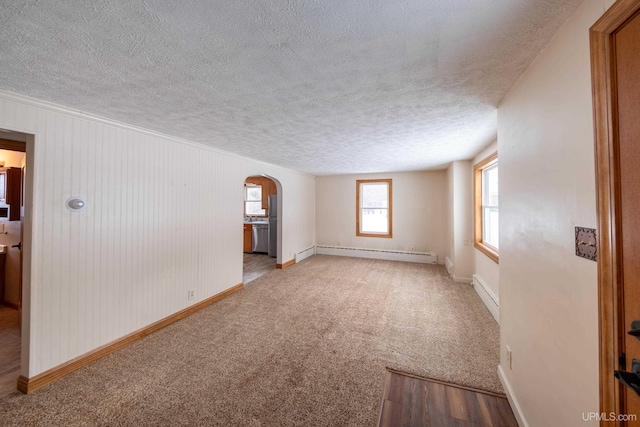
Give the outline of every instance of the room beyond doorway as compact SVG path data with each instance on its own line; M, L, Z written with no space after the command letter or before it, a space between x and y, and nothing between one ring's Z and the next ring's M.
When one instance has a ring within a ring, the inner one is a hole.
M279 228L279 210L280 184L275 180L263 175L248 176L244 181L243 200L243 283L246 283L277 267L277 258L281 240L281 234Z

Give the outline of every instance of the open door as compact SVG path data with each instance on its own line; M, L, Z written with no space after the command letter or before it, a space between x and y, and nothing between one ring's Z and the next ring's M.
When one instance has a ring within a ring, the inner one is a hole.
M601 420L601 425L637 425L638 420L625 419L625 415L634 414L640 418L640 262L640 171L640 90L640 3L636 0L620 0L614 4L590 30L594 111L598 221L598 271L600 347L600 413L621 415L617 420Z

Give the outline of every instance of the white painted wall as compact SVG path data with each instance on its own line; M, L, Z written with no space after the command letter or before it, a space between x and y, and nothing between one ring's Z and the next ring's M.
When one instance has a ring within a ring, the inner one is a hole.
M447 186L448 192L447 201L448 205L447 210L449 216L448 220L449 238L449 256L454 264L452 276L455 281L469 283L471 282L473 271L473 219L472 166L470 161L456 161L451 163L447 171Z
M599 409L597 278L596 263L574 255L574 226L596 227L593 133L589 43L588 29L612 2L589 0L584 2L501 103L498 110L498 134L500 173L500 267L501 374L526 423L531 426L585 426L581 414ZM512 347L513 369L509 369L506 359L505 345Z
M317 245L339 245L345 247L398 250L424 252L435 252L438 256L438 262L442 264L447 250L447 207L446 171L430 171L428 172L415 172L351 175L321 176L316 178L316 227ZM356 237L356 180L391 178L393 182L393 238Z
M478 275L495 297L499 300L499 264L492 260L479 250L474 248L474 274ZM498 146L497 141L492 143L478 153L473 160L473 166L498 150ZM499 170L500 178L502 177L500 167L499 165ZM472 173L472 180L473 178L473 171Z
M297 252L315 244L315 182L313 176L229 155L209 148L111 122L0 91L0 127L35 135L35 152L26 165L34 174L32 261L29 288L25 289L23 337L29 344L29 351L23 352L22 375L33 376L143 327L242 282L243 184L247 176L261 174L272 176L282 184L282 226L284 238L278 262L287 262ZM88 207L84 212L72 213L64 207L65 200L72 195L86 196ZM187 301L187 292L195 289L195 299Z
M447 252L446 254L453 264L455 260L455 224L453 219L454 217L454 170L452 162L446 170L447 204ZM453 276L453 269L451 273Z
M452 165L454 172L454 194L453 192L454 206L455 242L455 257L454 280L470 283L473 270L473 221L472 176L472 165L470 161L454 161Z

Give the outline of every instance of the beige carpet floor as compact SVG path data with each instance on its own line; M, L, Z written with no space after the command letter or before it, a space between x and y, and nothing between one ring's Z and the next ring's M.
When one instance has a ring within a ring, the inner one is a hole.
M187 425L218 426L376 426L387 367L427 377L491 391L502 392L496 371L499 360L499 328L470 285L454 283L440 266L316 255L287 269L273 271L248 284L244 290L29 395L14 393L0 400L0 426L166 426Z

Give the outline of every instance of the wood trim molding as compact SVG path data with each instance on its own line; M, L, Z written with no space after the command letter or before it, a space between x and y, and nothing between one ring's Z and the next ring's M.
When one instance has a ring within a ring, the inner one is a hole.
M636 0L618 0L590 29L590 43L594 128L595 167L596 173L596 194L598 233L597 246L598 262L599 343L600 412L621 414L625 412L622 400L621 386L614 378L613 371L618 368L618 357L622 348L621 341L624 331L619 323L619 299L621 295L620 266L618 230L619 216L618 202L620 193L619 183L617 95L617 87L615 67L615 33L629 20L640 12L640 3ZM601 421L601 425L605 426L605 421Z
M276 264L276 269L284 269L294 264L295 264L295 258L294 258L282 264Z
M486 167L498 161L498 152L496 151L474 165L473 180L474 202L474 247L484 254L496 263L499 263L499 252L483 243L482 234L482 170Z
M55 381L60 378L85 366L132 343L145 337L214 303L219 301L243 289L244 285L241 283L224 291L186 308L167 317L87 353L35 376L28 378L20 376L17 383L18 390L24 393L30 393Z
M356 237L362 237L393 238L393 214L392 216L393 194L392 179L367 179L363 180L356 180ZM384 183L388 184L388 199L389 203L388 212L388 233L384 234L370 233L366 233L360 232L360 186L364 183Z
M401 371L389 367L385 367L387 372L412 378L424 381L426 381L451 387L457 388L477 393L479 393L502 398L507 398L506 394L493 392L489 391L452 383L421 376L414 374Z
M26 152L26 142L22 142L18 141L8 140L0 138L0 149L7 150L22 152Z
M20 308L19 304L18 304L8 301L5 300L2 304L10 308L17 310L21 309Z

